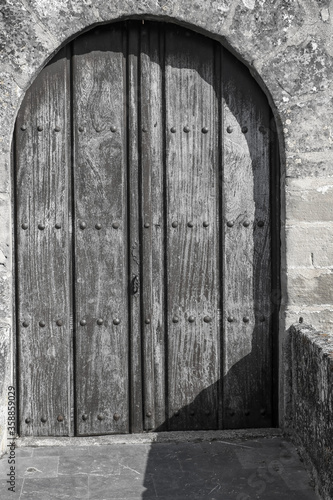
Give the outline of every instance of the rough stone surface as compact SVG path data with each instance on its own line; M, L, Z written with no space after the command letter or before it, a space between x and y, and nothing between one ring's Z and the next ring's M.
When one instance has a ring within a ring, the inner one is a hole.
M296 439L304 448L314 467L323 498L329 500L333 498L333 373L333 335L317 331L313 328L305 325L292 325L289 331L288 343L290 367L290 390L288 427L294 434Z
M17 439L16 443L19 448L24 447L55 446L55 447L64 446L96 446L120 444L147 444L156 442L163 443L207 442L226 440L251 439L279 436L282 436L282 430L275 428L268 428L264 429L225 430L221 431L194 431L172 432L153 432L129 435L114 435L82 437L38 438L23 437Z
M225 500L320 500L314 489L312 479L295 446L283 436L267 436L243 437L231 440L226 437L216 437L211 433L212 440L166 442L157 440L153 442L115 443L105 445L24 447L16 450L16 485L15 492L7 490L6 478L8 473L7 456L0 460L0 482L1 500L39 500L64 499L129 500L146 498L164 500L206 499Z
M287 179L286 186L287 222L290 224L297 221L307 221L318 222L323 221L328 222L333 221L333 178L307 178Z
M333 238L333 164L332 141L333 105L332 90L333 50L332 4L328 1L303 0L299 1L281 0L177 0L60 0L0 0L0 192L1 214L0 243L0 322L1 328L0 343L1 361L0 366L1 408L5 408L7 387L12 373L12 357L13 294L11 257L13 253L11 207L11 161L10 154L15 117L25 92L40 70L59 48L83 31L97 24L133 17L167 20L184 25L213 37L228 47L246 64L267 95L275 115L280 142L281 164L281 241L282 255L281 278L282 285L281 340L287 327L301 315L311 319L312 324L331 332L333 315L332 276L332 250L329 243ZM281 358L281 376L280 393L284 395L283 374L285 369ZM5 430L5 411L0 413L0 430ZM281 422L283 422L284 401L281 397ZM2 449L6 441L6 434L2 432ZM322 240L318 241L321 227Z
M331 156L332 154L330 150L317 152L308 152L290 153L287 155L288 171L289 177L297 178L308 177L318 177L329 178L333 176L333 164Z
M290 287L288 297L290 306L298 305L311 307L312 306L324 304L330 305L333 301L333 269L309 269L299 268L293 272L289 278L289 285Z
M313 99L310 92L306 94L306 98L301 97L297 100L297 104L290 105L287 111L287 117L285 121L283 130L289 154L315 152L330 150L332 146L332 129L331 125L332 111L326 103L331 103L332 99L331 90L323 89L317 98ZM287 175L291 175L291 171L287 168ZM309 116L311 116L311 120L308 120Z
M311 268L331 268L333 261L333 243L332 238L333 226L332 222L317 222L303 223L286 227L288 262L288 269L300 267ZM302 239L302 245L298 244Z
M333 331L333 312L329 306L311 306L307 307L305 306L301 307L296 305L295 308L291 307L288 310L286 314L286 324L292 324L298 322L308 324L314 324L318 325L318 329L325 331Z
M43 60L47 51L52 51L52 49L57 42L52 32L48 31L38 20L34 12L27 7L24 2L8 1L2 0L1 5L0 32L0 45L1 49L0 62L2 69L12 76L20 87L26 87L30 79L32 79L36 72L43 64Z

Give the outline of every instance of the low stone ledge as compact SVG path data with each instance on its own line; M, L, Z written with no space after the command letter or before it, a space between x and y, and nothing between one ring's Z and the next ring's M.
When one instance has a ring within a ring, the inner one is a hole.
M225 441L234 441L252 439L278 437L282 436L282 430L275 428L267 428L263 429L247 429L231 430L209 431L188 431L156 432L133 434L95 436L83 437L23 437L17 438L16 445L18 447L63 446L97 446L101 445L136 444L169 443L200 442Z
M302 324L290 326L288 339L290 371L290 390L289 413L287 421L287 427L295 437L297 443L303 447L306 453L311 460L318 483L319 491L323 499L328 500L333 499L333 334L316 331L313 327Z

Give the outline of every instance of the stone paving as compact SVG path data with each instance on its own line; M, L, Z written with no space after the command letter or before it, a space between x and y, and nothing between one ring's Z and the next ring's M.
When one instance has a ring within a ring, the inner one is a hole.
M0 461L0 500L72 500L76 499L105 500L112 499L123 500L147 498L165 500L199 499L224 500L318 500L311 483L310 477L299 457L294 446L281 436L276 437L193 443L115 444L95 446L67 446L25 447L16 449L16 493L10 492L6 483L6 476L9 471L8 456L4 456Z

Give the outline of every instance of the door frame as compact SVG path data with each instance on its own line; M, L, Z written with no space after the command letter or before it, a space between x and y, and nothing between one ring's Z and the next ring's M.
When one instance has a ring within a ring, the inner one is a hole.
M281 258L281 238L280 234L281 226L280 216L281 210L281 204L280 181L281 177L280 170L280 164L279 145L277 127L274 119L271 125L274 131L276 139L271 145L272 159L274 155L275 161L274 175L271 176L271 194L276 196L271 197L272 216L271 220L272 226L272 277L273 283L272 287L273 291L272 298L273 303L277 306L273 314L273 386L275 389L275 394L273 404L274 413L276 416L275 426L278 426L281 419L279 400L279 383L281 380L280 371L281 359L279 333L280 331L279 323L281 295L281 281L280 276L281 268L280 264ZM16 265L16 250L15 231L13 231L14 253L13 279L16 284L14 290L13 311L16 324L15 333L13 336L13 344L15 356L13 358L14 373L17 381L18 356L17 347L17 322L18 320L16 312L17 282L16 276L17 272ZM13 190L12 209L14 215L16 209L15 180L14 167L11 171ZM12 150L12 164L15 163L14 147ZM205 36L215 38L209 33L204 32ZM164 19L155 18L154 21L158 21L165 22ZM191 26L187 29L195 31L195 27ZM226 49L235 54L227 45ZM46 61L49 62L55 56L54 55ZM89 26L85 31L91 30ZM126 20L132 20L129 16ZM176 21L171 24L178 24ZM118 20L107 23L110 24ZM81 35L82 31L76 35Z

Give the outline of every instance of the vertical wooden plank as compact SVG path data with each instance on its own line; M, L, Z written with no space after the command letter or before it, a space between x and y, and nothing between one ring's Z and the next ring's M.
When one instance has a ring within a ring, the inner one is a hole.
M126 132L125 108L126 68L124 53L125 41L122 25L114 25L89 32L74 42L73 66L74 148L75 238L76 358L77 431L79 435L91 434L124 433L129 432L128 312L127 217Z
M267 100L247 69L225 50L223 60L223 139L225 243L224 254L224 369L223 383L224 403L224 424L226 428L261 427L270 426L272 422L272 379L271 276L271 263L269 151L269 124L270 114Z
M20 435L49 436L63 436L73 434L70 415L71 403L71 346L72 340L71 281L69 215L70 173L70 153L69 72L68 59L64 48L40 74L27 94L18 115L16 130L16 212L18 348L19 376Z
M141 80L141 177L142 211L141 215L142 227L142 295L144 372L144 426L145 430L155 429L163 424L165 420L165 344L164 311L164 242L163 231L164 227L163 196L164 188L163 184L164 166L164 126L162 86L163 80L164 32L160 25L146 22L142 27L141 32L140 74Z
M218 417L218 383L220 376L220 323L219 319L220 297L219 255L218 148L218 100L215 87L214 52L214 42L201 36L176 28L169 28L166 35L166 66L165 70L166 106L167 249L168 325L168 400L169 428L181 430L198 429L213 429L217 427Z
M140 167L139 152L139 108L139 30L138 23L129 21L127 25L128 29L128 49L127 60L128 80L127 85L128 107L128 153L129 185L129 261L131 333L130 340L131 382L131 432L142 432L143 428L142 416L143 412L142 377L141 342L141 292L142 288L141 261L142 257L140 239L141 235L140 228L141 223L140 214L140 206L139 171Z

